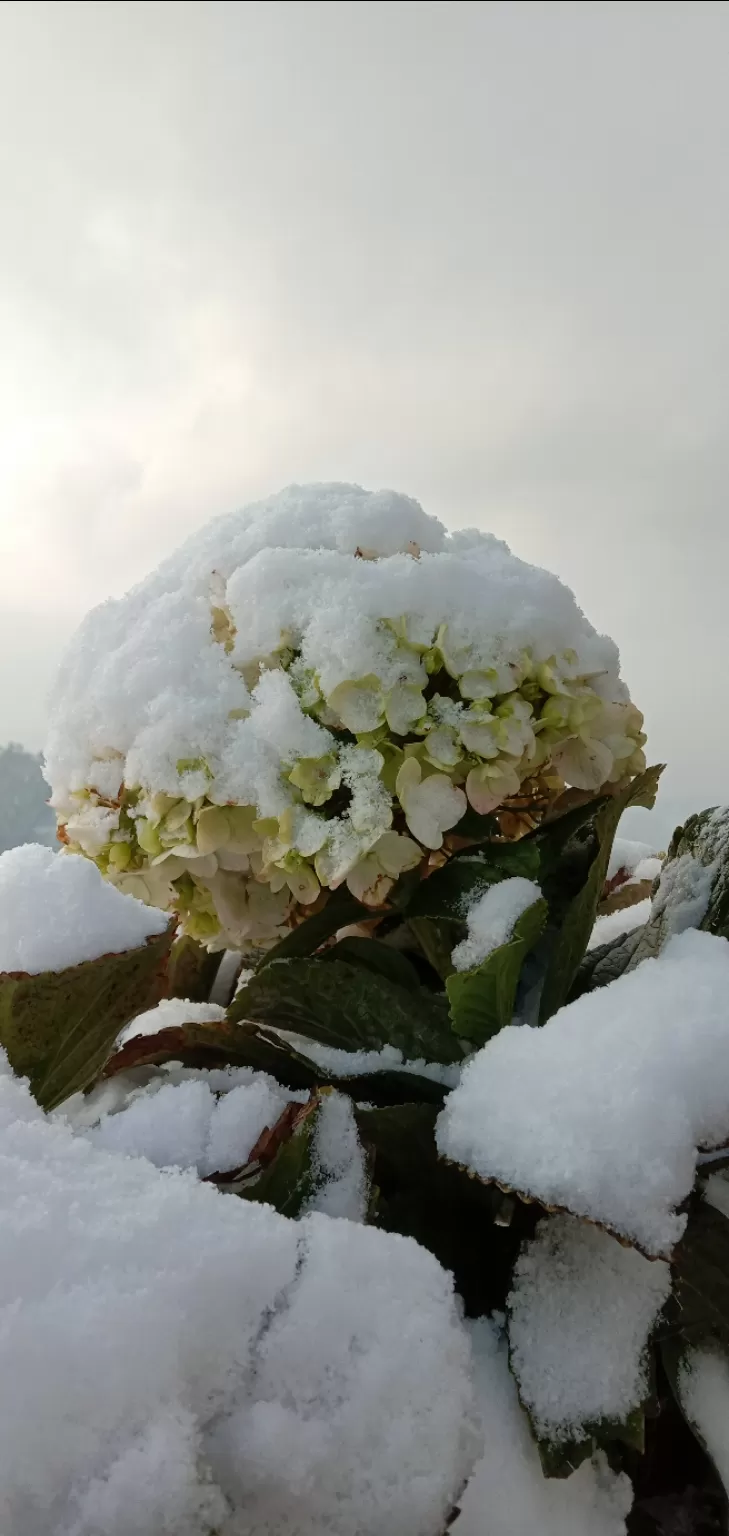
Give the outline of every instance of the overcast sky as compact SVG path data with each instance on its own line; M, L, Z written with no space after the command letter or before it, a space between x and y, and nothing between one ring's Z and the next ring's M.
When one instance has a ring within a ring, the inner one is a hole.
M203 520L294 480L345 479L408 491L448 524L490 527L523 556L554 569L573 587L592 622L617 638L631 692L646 712L651 759L667 759L663 818L729 797L729 172L729 4L630 3L339 3L31 3L6 3L0 16L0 736L42 745L47 694L59 653L86 608L130 585Z

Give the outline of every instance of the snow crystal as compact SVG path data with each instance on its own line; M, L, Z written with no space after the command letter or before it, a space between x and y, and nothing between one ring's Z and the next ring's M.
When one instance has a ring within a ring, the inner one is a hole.
M457 1064L430 1063L423 1059L405 1060L400 1050L388 1044L377 1050L351 1052L319 1043L289 1031L277 1030L297 1051L306 1056L325 1072L334 1076L343 1078L359 1076L377 1072L396 1071L428 1078L449 1088L454 1088L460 1079L461 1067Z
M265 1074L258 1074L249 1082L238 1085L218 1098L203 1072L180 1083L170 1083L159 1077L132 1095L130 1103L105 1115L86 1133L90 1142L104 1150L144 1157L158 1167L194 1168L204 1177L215 1172L224 1172L244 1164L264 1128L274 1125L290 1096Z
M694 1183L697 1147L718 1146L729 1138L729 1016L725 1007L729 979L729 946L726 940L692 930L671 940L657 960L647 960L633 972L563 1008L540 1029L512 1026L503 1029L464 1068L459 1085L447 1099L436 1128L439 1150L446 1156L545 1202L565 1207L629 1237L651 1254L667 1255L683 1231L685 1219L674 1214Z
M652 909L650 896L642 901L608 914L597 917L587 947L593 949L612 941L622 934L626 934L644 925L650 918Z
M452 1526L453 1536L625 1536L625 1520L633 1499L629 1478L612 1473L602 1453L585 1462L567 1479L546 1479L542 1472L537 1449L518 1399L515 1381L509 1369L507 1348L502 1333L489 1319L481 1318L471 1325L477 1395L486 1448L459 1502L461 1513Z
M567 1215L542 1220L533 1241L524 1246L515 1266L512 1293L508 1299L511 1358L523 1403L529 1408L539 1433L552 1440L579 1436L585 1426L603 1419L621 1420L642 1402L648 1385L646 1347L650 1330L671 1289L670 1267L663 1261L650 1261L631 1248L625 1248L605 1232Z
M107 1154L43 1115L22 1084L5 1071L0 1074L0 1420L0 1530L8 1536L162 1536L313 1536L330 1529L342 1536L436 1536L477 1454L467 1337L458 1320L450 1276L414 1241L317 1214L293 1224L265 1206L221 1195L188 1173L158 1173L147 1161Z
M169 917L120 892L103 880L95 866L83 857L56 852L39 844L25 844L0 854L0 971L36 974L45 971L58 971L112 952L119 953L142 945L148 937L164 932Z
M473 665L509 668L528 646L536 662L572 650L579 670L605 698L624 698L616 646L593 631L567 588L556 577L516 559L503 543L481 532L453 535L409 498L387 491L370 494L353 485L294 487L206 527L124 598L106 602L85 619L64 661L55 691L45 766L55 805L71 816L74 792L88 788L112 799L122 781L145 789L256 804L262 816L278 815L287 801L280 783L280 763L297 751L319 755L328 733L302 714L287 678L265 675L251 699L261 658L271 666L282 643L296 648L327 694L341 682L376 675L385 689L406 680L423 683L426 675L416 651L404 652L384 620L407 620L409 639L428 647L445 621L453 648L475 646ZM224 628L213 635L215 617Z
M696 1427L722 1480L725 1489L729 1494L729 1360L715 1349L691 1349L681 1366L678 1383L681 1403L688 1418Z
M318 1112L313 1147L313 1169L317 1186L307 1205L308 1211L319 1211L333 1217L342 1217L361 1222L365 1220L367 1204L367 1181L364 1151L360 1142L350 1099L345 1095L334 1092L324 1094Z
M452 953L452 961L457 971L467 970L479 965L492 951L506 943L510 938L515 924L523 913L541 897L540 886L522 877L513 877L489 886L484 893L469 905L466 914L468 937L455 947Z
M226 1016L225 1008L212 1003L197 1003L182 999L174 998L162 1000L156 1007L137 1016L125 1029L118 1039L118 1046L134 1037L155 1034L165 1028L181 1026L188 1023L209 1023L223 1021Z

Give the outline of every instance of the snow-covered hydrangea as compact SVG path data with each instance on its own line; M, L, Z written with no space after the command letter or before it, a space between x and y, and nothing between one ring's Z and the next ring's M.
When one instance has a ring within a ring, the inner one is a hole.
M494 536L474 530L450 533L408 496L337 484L294 487L206 527L123 599L107 602L88 616L71 646L56 687L46 766L63 842L93 859L114 883L151 903L179 912L186 932L215 946L269 943L326 890L344 884L373 908L383 904L399 875L425 864L471 808L480 814L498 811L515 796L555 795L567 784L594 792L643 768L642 718L620 680L617 648L591 628L569 591L556 577L520 561Z

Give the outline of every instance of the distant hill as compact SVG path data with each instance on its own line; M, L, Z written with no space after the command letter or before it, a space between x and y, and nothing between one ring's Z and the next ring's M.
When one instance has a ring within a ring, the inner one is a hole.
M0 852L25 842L37 842L53 846L55 839L55 818L47 803L49 790L41 772L41 755L30 753L17 743L12 742L0 749Z

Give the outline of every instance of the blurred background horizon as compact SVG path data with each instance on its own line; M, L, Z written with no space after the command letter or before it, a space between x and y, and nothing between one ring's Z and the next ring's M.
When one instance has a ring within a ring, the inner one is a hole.
M49 693L61 652L88 607L126 590L204 521L295 481L338 479L408 492L448 525L489 527L522 557L558 572L596 627L617 639L631 693L647 716L649 760L669 763L656 813L633 813L632 830L662 846L688 812L728 799L724 656L729 646L727 478L729 456L729 185L724 166L729 124L729 6L722 0L461 2L135 0L4 0L0 23L0 741L42 749Z

